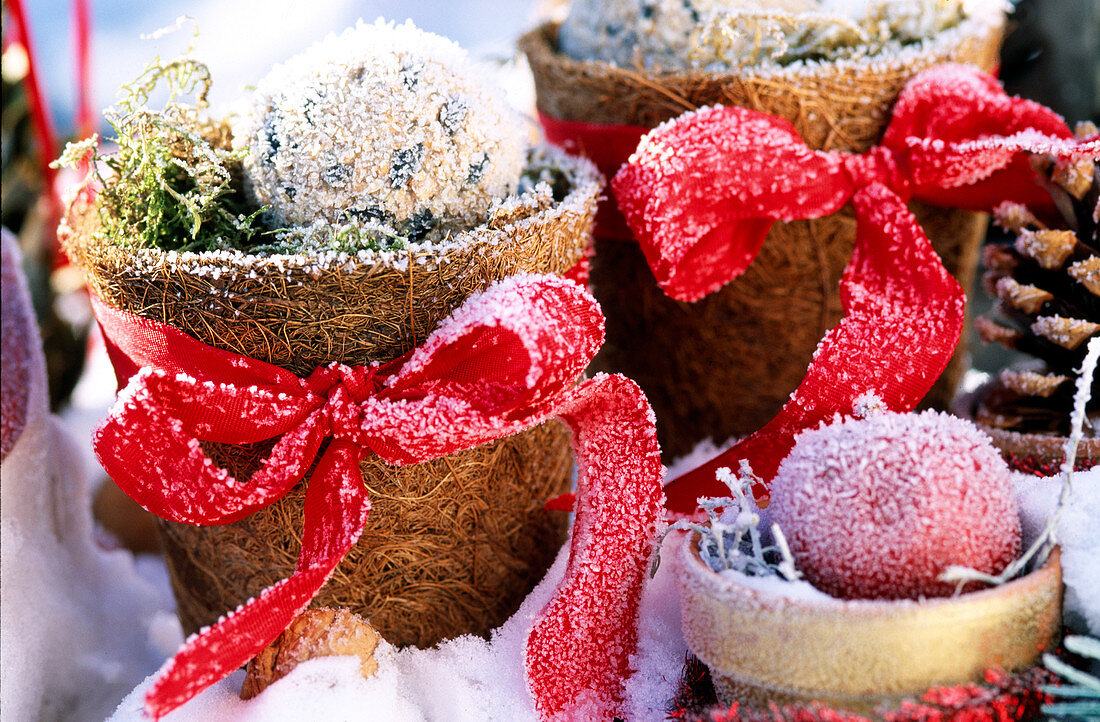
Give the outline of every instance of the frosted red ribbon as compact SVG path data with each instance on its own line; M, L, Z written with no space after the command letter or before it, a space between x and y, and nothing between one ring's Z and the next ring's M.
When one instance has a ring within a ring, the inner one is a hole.
M142 506L167 519L190 524L219 524L239 519L278 499L305 475L325 439L332 440L308 481L301 552L295 572L190 641L162 670L146 698L146 712L159 718L240 666L266 646L303 610L361 534L370 506L359 471L359 461L370 452L393 464L418 463L498 439L557 415L572 428L578 465L578 503L566 576L535 622L526 646L527 677L539 713L548 718L567 714L580 699L611 716L618 713L634 647L637 606L654 529L662 504L662 475L651 410L637 386L623 377L602 375L574 384L602 341L602 317L593 299L574 283L556 277L522 276L499 282L470 298L417 349L390 364L356 368L333 363L303 379L270 364L209 347L173 328L126 314L92 299L120 380L133 375L95 437L95 449L109 475ZM204 454L199 441L240 444L279 437L269 457L250 480L234 480Z
M573 153L585 156L591 160L605 177L612 178L624 162L635 150L641 138L649 132L649 128L639 126L596 124L579 121L567 121L547 115L539 111L538 116L547 140ZM628 241L633 240L633 234L615 203L602 203L598 206L595 222L595 235L602 237Z
M913 409L943 371L959 339L964 322L965 292L947 271L904 202L883 186L874 184L857 192L853 199L858 219L857 244L840 283L844 317L839 325L827 333L818 346L805 378L775 418L762 428L703 465L673 480L666 488L669 509L682 513L692 513L700 496L724 496L729 492L714 476L719 467L738 468L740 460L747 460L760 478L769 482L801 431L832 419L835 414L851 415L856 398L868 392L877 395L889 410ZM754 488L754 494L760 502L767 498L767 488Z
M818 218L837 212L859 189L874 183L883 184L902 199L975 210L987 210L1000 201L1011 200L1033 205L1050 205L1049 197L1035 184L1033 171L1018 143L989 142L989 138L1032 132L1074 148L1071 131L1056 113L1034 102L1007 96L995 79L967 65L941 65L916 75L902 89L881 144L862 154L810 150L787 120L748 109L732 107L704 108L684 115L648 134L611 183L616 197L662 289L674 298L695 301L739 276L755 257L770 227L779 219Z
M743 108L705 108L683 115L649 133L613 180L613 192L663 291L675 298L693 302L739 276L751 264L775 220L827 216L852 200L858 221L857 248L841 282L845 319L822 340L803 382L773 421L710 462L672 481L666 489L671 510L691 512L698 497L724 493L713 472L746 459L766 483L801 431L841 414L850 414L856 397L873 392L892 410L912 410L945 367L962 329L964 293L948 275L905 204L906 200L986 211L1005 199L1039 207L1051 204L1048 195L1037 185L1026 151L1050 152L1065 157L1100 154L1100 143L1093 139L1077 143L1061 117L1035 102L1008 97L994 78L966 65L943 65L915 75L901 92L881 145L861 154L820 152L810 149L787 120Z

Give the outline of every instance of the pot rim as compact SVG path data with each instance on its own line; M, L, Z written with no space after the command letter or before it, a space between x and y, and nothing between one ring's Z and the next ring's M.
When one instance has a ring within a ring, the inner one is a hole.
M1057 548L1040 569L998 587L966 593L956 597L915 600L844 600L827 598L807 600L749 588L715 573L700 559L694 534L682 542L680 587L682 630L689 649L710 668L717 692L724 702L743 701L752 708L767 709L769 704L807 704L815 701L863 713L919 696L931 687L978 682L987 670L996 666L1012 672L1034 666L1042 651L1055 643L1061 628L1061 568Z
M521 37L520 45L545 40L557 63L574 72L583 72L584 68L598 68L603 72L634 77L639 72L661 79L674 80L703 76L720 80L732 78L753 78L797 81L820 73L827 69L836 68L854 72L885 68L890 69L903 68L911 64L914 59L949 51L965 38L979 38L1003 30L1005 23L1003 4L997 0L984 0L984 3L962 18L958 24L896 49L884 50L858 57L822 60L806 59L783 65L772 63L761 63L725 70L628 68L595 59L578 59L561 53L556 39L562 23L554 21L544 22Z
M601 173L589 159L569 153L560 147L544 142L531 147L534 152L568 175L571 186L565 197L548 208L514 221L491 225L488 221L460 231L443 242L413 242L398 250L327 251L320 253L284 253L254 254L242 249L195 251L180 251L146 247L127 248L128 257L137 263L158 263L165 260L180 268L273 270L279 273L296 270L359 268L402 271L411 265L434 265L447 262L448 255L468 251L478 246L505 245L534 226L551 224L567 214L584 215L602 191L606 183ZM116 245L112 239L93 239L81 231L67 233L73 239L71 252L102 243ZM507 203L524 197L518 193L501 200ZM62 225L70 225L67 218L63 218Z

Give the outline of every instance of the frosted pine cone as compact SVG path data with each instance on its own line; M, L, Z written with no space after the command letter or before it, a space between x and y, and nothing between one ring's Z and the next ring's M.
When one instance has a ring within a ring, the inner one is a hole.
M361 660L360 671L364 678L374 674L378 667L374 654L381 637L365 619L344 609L319 608L307 610L297 617L283 633L248 664L245 679L240 694L243 699L249 699L259 694L271 684L288 674L301 663L315 658L329 656L356 656Z
M985 247L983 264L989 269L983 278L987 292L998 300L997 318L979 317L975 325L984 342L997 342L1037 358L1035 366L1022 370L1005 370L976 409L976 419L987 426L1026 433L1037 432L1068 433L1074 383L1090 338L1100 335L1100 242L1097 237L1100 213L1100 170L1094 160L1058 161L1041 157L1034 160L1041 181L1052 197L1059 212L1055 219L1042 219L1020 204L1004 203L995 210L995 223L1017 235L1013 243ZM1097 134L1096 125L1083 123L1077 129L1078 138ZM1095 379L1089 416L1095 415L1100 396Z

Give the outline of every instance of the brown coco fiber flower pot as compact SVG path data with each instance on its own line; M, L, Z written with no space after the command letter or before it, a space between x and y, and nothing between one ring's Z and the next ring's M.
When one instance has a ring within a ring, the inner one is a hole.
M680 550L682 628L689 647L710 669L719 698L727 705L737 701L756 709L766 709L770 701L780 705L818 701L833 707L863 713L899 704L903 697L918 696L930 687L980 681L985 670L996 666L1012 672L1034 665L1042 651L1055 645L1060 628L1062 589L1058 549L1040 569L1007 584L951 598L920 600L803 600L751 589L714 573L698 556L697 538L686 536Z
M849 207L828 218L775 224L746 274L695 304L670 300L658 287L636 243L597 236L590 282L607 318L607 340L594 365L596 369L625 373L644 389L656 413L658 434L666 462L689 452L699 441L748 435L772 419L801 381L820 338L842 318L838 283L854 245L855 222ZM990 71L998 62L1003 29L999 14L996 21L968 19L957 27L890 57L872 56L859 60L813 63L763 70L750 66L725 73L678 71L655 72L575 60L557 51L557 27L545 24L519 40L535 76L538 109L544 114L563 120L651 127L700 106L718 104L747 107L787 118L814 149L862 152L878 142L889 119L891 107L905 82L918 71L945 61L965 62ZM971 287L987 222L986 215L913 204L912 208L948 268L965 289ZM952 397L965 366L965 351L960 348L927 402L943 408Z
M423 341L435 326L470 295L497 280L519 273L566 273L584 254L602 182L591 164L551 150L553 161L568 176L570 191L550 208L511 209L439 246L421 244L391 253L364 252L350 257L252 256L237 252L179 253L129 247L97 235L95 209L74 207L64 241L67 254L84 269L91 290L111 306L179 328L205 343L281 366L303 376L334 360L354 366L393 359ZM372 456L360 466L373 509L362 537L315 599L314 606L344 607L363 615L390 643L426 646L463 633L485 634L510 616L548 567L567 535L567 515L543 510L544 500L569 490L573 473L568 430L555 420L511 437L423 464L395 468ZM158 520L179 612L185 631L194 632L293 572L300 541L306 478L282 500L236 523L206 528ZM213 457L241 479L255 470L272 442L244 446L206 445Z

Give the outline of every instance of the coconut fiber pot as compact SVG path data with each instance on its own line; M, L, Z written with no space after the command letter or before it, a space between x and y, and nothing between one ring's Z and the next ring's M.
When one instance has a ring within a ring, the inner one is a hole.
M596 369L624 373L642 386L656 412L658 433L665 462L688 453L700 440L744 436L760 428L776 414L802 379L820 338L842 318L838 283L854 245L855 222L849 208L823 219L776 223L746 274L695 304L671 300L657 285L637 244L597 229L590 284L607 318L607 340L594 365ZM997 66L1002 24L966 19L959 26L890 57L871 56L858 60L801 64L797 67L753 71L752 66L725 73L678 71L655 72L575 60L557 51L557 26L544 25L520 39L535 76L538 109L544 116L565 121L651 127L698 107L717 104L746 107L787 118L813 149L863 152L878 142L890 116L890 109L906 80L921 70L944 61L968 62L988 71ZM987 220L982 214L912 204L912 209L948 268L965 289L971 287ZM960 348L927 402L942 407L951 399L965 365L965 351Z
M287 255L253 256L238 252L179 253L129 247L96 235L96 212L75 207L65 239L66 252L85 270L90 289L110 306L175 327L211 346L255 358L304 376L334 360L353 366L389 361L412 349L471 294L500 279L519 273L565 274L584 256L601 182L591 164L552 151L552 158L568 179L569 191L549 207L514 207L440 245L416 244L399 251L326 258ZM464 633L485 634L508 618L542 576L566 538L568 515L544 510L544 501L571 489L572 463L568 430L554 420L499 441L422 464L395 467L369 456L360 467L373 507L363 535L313 601L313 606L344 607L363 615L390 643L426 646ZM280 501L240 521L220 526L193 526L158 520L180 617L186 632L195 632L293 572L298 553L307 477ZM248 446L205 444L207 452L239 479L247 478L269 451L271 441Z

